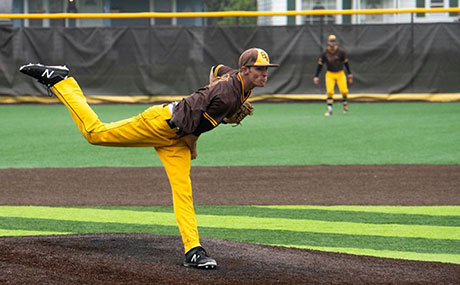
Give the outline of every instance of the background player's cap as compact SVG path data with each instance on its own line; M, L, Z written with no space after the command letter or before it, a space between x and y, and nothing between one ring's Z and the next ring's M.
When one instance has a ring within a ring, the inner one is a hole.
M278 64L271 64L269 58L268 54L263 50L259 48L251 48L246 50L241 54L241 55L239 59L239 67L245 66L249 67L253 66L268 67L277 67L280 65Z
M335 40L336 40L336 36L332 34L330 36L329 34L328 41Z

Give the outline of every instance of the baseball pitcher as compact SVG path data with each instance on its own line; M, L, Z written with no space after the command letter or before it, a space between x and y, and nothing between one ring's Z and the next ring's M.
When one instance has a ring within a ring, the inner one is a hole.
M276 67L276 64L271 64L267 52L258 48L251 48L240 54L238 71L223 65L212 67L210 73L210 84L197 90L189 96L179 101L151 107L135 117L111 123L104 123L99 120L98 116L88 104L76 80L72 77L68 77L69 69L65 66L47 66L39 64L30 64L19 67L21 72L36 79L50 89L68 109L76 125L84 137L90 144L106 146L131 147L154 147L165 168L172 190L174 211L183 242L185 255L184 266L215 270L217 262L209 256L200 243L193 203L190 175L191 161L197 157L197 140L202 133L212 130L220 124L238 124L253 111L253 107L247 101L253 88L265 86L268 74L268 67Z

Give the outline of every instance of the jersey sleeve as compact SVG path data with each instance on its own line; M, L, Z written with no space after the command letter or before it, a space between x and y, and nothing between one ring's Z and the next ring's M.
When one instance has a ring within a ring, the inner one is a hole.
M322 64L326 63L327 59L326 60L325 52L322 52L318 60L318 64L320 65L324 65Z
M205 132L209 131L213 129L218 126L225 116L226 112L227 114L226 108L223 108L225 104L221 104L217 99L209 105L208 110L202 112L201 118L198 126L193 133L194 135L198 136Z
M341 52L341 58L342 62L347 63L348 61L347 55L345 51L345 50L342 49Z
M232 108L228 106L233 106L233 104L229 104L229 102L226 102L225 97L220 96L222 92L226 92L226 86L225 82L221 82L212 86L210 91L217 95L212 97L210 103L207 107L206 111L203 111L201 116L200 121L198 126L193 133L194 135L198 136L203 133L211 130L218 126L223 120L232 110Z

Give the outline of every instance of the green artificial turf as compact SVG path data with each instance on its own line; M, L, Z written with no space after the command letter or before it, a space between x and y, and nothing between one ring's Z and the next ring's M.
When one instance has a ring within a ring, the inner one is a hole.
M410 206L405 207L391 206L197 206L196 210L200 236L254 243L291 247L322 250L374 256L455 263L460 264L460 206ZM0 206L0 236L99 233L149 233L173 235L179 235L174 215L171 207L88 207Z
M325 104L255 104L255 114L244 121L243 126L233 127L224 125L211 132L203 134L198 143L199 158L192 164L206 166L237 165L367 164L460 164L460 158L460 103L351 103L349 114L343 114L337 103L333 117L324 117ZM447 262L460 264L460 206L407 207L359 206L196 206L200 236L256 243L367 255L418 260ZM78 131L65 107L61 105L2 105L0 109L0 168L127 166L161 166L153 148L125 148L92 146L86 142ZM179 235L171 207L34 207L0 206L0 236L122 232ZM148 105L98 105L93 107L105 123L136 115L146 109Z
M304 165L329 164L460 164L460 103L351 103L349 114L343 115L340 104L335 104L334 116L328 117L323 116L325 109L324 104L255 104L255 114L244 121L242 126L221 125L217 129L202 135L198 143L199 158L192 165L209 166L242 165ZM153 148L130 148L94 146L87 143L76 128L66 108L61 105L2 105L0 109L0 149L1 153L0 168L49 167L141 166L162 166ZM94 109L99 114L102 121L108 122L115 121L136 115L148 107L147 105L94 105Z

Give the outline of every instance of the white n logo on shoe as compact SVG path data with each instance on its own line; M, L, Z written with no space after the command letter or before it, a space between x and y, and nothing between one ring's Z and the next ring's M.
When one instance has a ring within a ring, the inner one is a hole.
M49 79L52 75L54 72L53 70L50 71L49 69L45 69L45 70L41 76L44 77L46 75L47 78Z
M201 255L194 254L191 259L190 262L195 263L193 262L197 262L197 261L200 256Z

